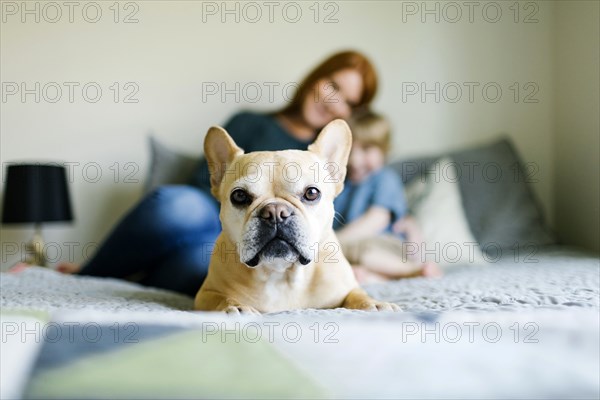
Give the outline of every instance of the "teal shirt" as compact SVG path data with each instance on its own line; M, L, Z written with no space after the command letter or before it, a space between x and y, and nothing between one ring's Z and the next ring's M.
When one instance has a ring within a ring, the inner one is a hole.
M241 112L232 117L224 126L225 129L235 141L237 145L247 153L255 151L276 151L290 149L306 150L308 146L312 141L305 142L297 139L290 135L280 124L276 119L274 115L253 113L249 112ZM210 178L206 159L202 158L190 183L210 193Z

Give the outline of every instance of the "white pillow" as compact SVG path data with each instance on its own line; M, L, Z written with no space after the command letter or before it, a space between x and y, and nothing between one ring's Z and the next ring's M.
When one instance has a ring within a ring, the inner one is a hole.
M422 261L434 261L442 267L447 267L460 264L483 264L485 261L478 244L470 230L464 211L458 182L456 164L449 158L442 158L434 164L425 175L416 177L406 185L406 195L409 207L422 230L424 243L416 243L412 245L420 252L419 256Z

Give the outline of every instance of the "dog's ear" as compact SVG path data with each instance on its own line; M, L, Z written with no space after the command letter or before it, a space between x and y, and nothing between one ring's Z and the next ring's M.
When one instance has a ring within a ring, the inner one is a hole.
M234 141L224 128L217 126L213 126L208 131L204 141L204 153L207 160L210 175L211 191L217 200L220 200L218 192L221 183L226 170L228 166L237 156L241 155L245 152L236 145Z
M342 190L347 168L347 164L352 142L352 137L350 129L347 123L340 119L336 119L328 124L322 129L314 143L308 146L308 150L319 155L321 157L326 160L329 173L325 180L328 182L336 182L336 197Z

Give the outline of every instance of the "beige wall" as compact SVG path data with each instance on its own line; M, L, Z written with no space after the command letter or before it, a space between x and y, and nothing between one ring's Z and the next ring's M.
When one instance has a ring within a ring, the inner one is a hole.
M555 220L560 239L566 243L587 247L600 253L600 80L600 48L599 44L600 32L600 3L595 1L565 2L556 3L556 44L555 57L556 84L555 145L554 151L556 176L554 187L556 205L555 212Z
M22 102L18 93L2 102L1 161L52 160L72 163L72 196L77 220L72 226L45 227L45 238L60 249L61 255L49 248L51 259L82 261L86 244L100 241L123 213L138 200L149 161L145 137L151 131L173 147L191 153L199 153L206 127L224 121L239 109L274 110L285 103L284 87L295 82L325 56L338 49L355 48L370 56L379 70L382 86L374 106L389 116L395 128L393 157L432 154L485 142L503 133L513 138L525 160L539 166L534 188L551 220L554 214L555 102L554 73L561 41L555 38L555 8L552 2L520 3L517 23L512 2L478 3L472 14L462 5L461 17L454 23L457 13L443 2L430 2L428 7L439 7L439 23L435 15L422 13L421 2L377 2L341 1L321 4L316 24L313 2L279 3L269 22L269 8L259 1L263 18L252 24L257 9L243 8L243 3L227 3L232 8L239 4L239 23L233 15L209 14L222 2L142 2L121 11L115 24L112 2L99 2L103 15L96 24L85 21L82 2L74 11L72 24L66 7L58 24L45 21L55 18L56 10L41 8L39 24L28 14L22 23L20 10L4 9L1 29L2 81L44 85L55 81L63 90L63 97L54 104L55 89L48 85L37 104L32 94ZM233 89L237 83L248 90L221 100L219 95L206 96L206 88L223 83ZM440 102L428 94L423 103L418 95L408 96L405 89L423 84L432 89L440 81ZM2 227L2 243L20 244L30 236L29 230ZM496 102L488 101L481 92L486 83L502 89L502 97ZM90 101L95 94L90 86L87 101L81 88L92 81L102 89L102 96L95 104ZM79 82L71 103L66 82ZM457 85L464 91L457 102L448 101ZM136 103L125 103L123 98L137 87ZM15 261L3 248L2 268ZM474 98L471 103L466 82L475 82ZM536 88L535 103L524 103L526 95ZM138 23L122 23L124 16L132 12ZM85 18L95 19L95 9L88 5ZM496 17L495 3L501 6L499 22L492 22ZM114 102L115 81L120 90L118 102ZM296 17L296 4L303 14L296 23L292 22ZM515 82L521 87L515 102ZM269 85L277 85L270 99ZM255 87L263 89L256 99Z

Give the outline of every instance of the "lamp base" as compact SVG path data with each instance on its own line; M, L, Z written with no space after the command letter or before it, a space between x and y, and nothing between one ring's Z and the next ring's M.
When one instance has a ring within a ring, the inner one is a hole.
M41 229L39 225L36 225L34 233L31 240L26 246L26 256L23 262L30 265L34 265L44 267L46 267L46 258L44 254L44 242L41 233Z

